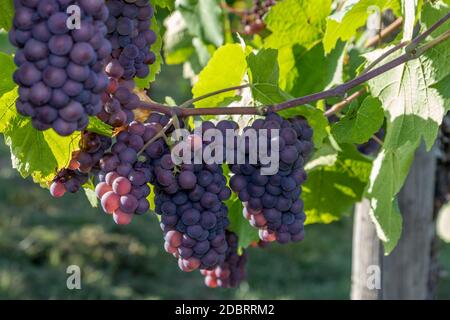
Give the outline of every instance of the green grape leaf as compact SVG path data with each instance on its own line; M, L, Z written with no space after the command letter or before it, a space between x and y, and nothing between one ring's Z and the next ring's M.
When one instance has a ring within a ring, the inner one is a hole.
M401 11L401 0L351 0L347 2L342 10L335 13L331 16L327 18L327 23L325 35L323 41L325 52L327 54L335 47L338 40L346 41L349 40L356 35L357 30L365 24L368 17L373 11L383 11L387 9L392 9L396 15L400 15Z
M11 91L16 85L13 80L12 76L16 68L12 56L0 52L0 64L2 68L2 77L0 77L0 96L1 96L5 93Z
M214 91L226 88L240 85L242 82L246 73L247 66L245 53L242 47L238 44L227 44L217 49L205 68L199 74L197 83L193 87L192 91L194 98L195 98ZM215 107L226 98L235 96L235 92L230 91L194 103L196 107Z
M353 145L342 144L339 151L327 143L314 154L314 158L309 161L305 167L308 174L308 178L303 187L302 197L305 204L305 210L307 217L306 224L321 223L330 223L334 221L339 220L342 215L349 212L353 205L361 199L368 181L371 168L371 161L359 153Z
M294 108L287 109L279 112L280 115L285 118L289 118L297 116L302 116L307 119L308 123L314 130L313 141L316 148L320 148L324 140L328 134L328 119L324 116L323 111L310 105L305 105Z
M326 19L331 11L331 0L317 0L313 1L307 0L286 0L278 2L271 9L265 19L266 24L271 33L264 41L264 47L278 49L278 58L280 69L280 87L285 91L290 92L294 82L299 75L296 66L295 53L293 49L294 45L309 49L322 39L325 31Z
M295 96L302 96L325 90L343 82L343 71L345 51L345 43L339 42L335 49L327 56L325 54L322 42L320 42L308 50L303 47L296 45L293 48L295 59L295 66L298 71L299 75L294 81L289 93Z
M384 119L384 113L379 100L369 96L361 103L360 107L356 101L350 106L350 109L343 118L332 126L332 133L338 142L343 143L351 143L362 144L366 142L379 130L383 123Z
M150 206L150 210L154 212L155 210L155 196L154 185L153 187L150 183L148 186L149 186L151 191L147 198L147 199L149 202Z
M385 254L389 254L395 247L400 237L402 229L402 219L399 208L396 203L395 197L402 187L407 176L413 160L415 151L419 144L419 140L414 143L408 141L397 148L387 149L383 147L374 162L369 185L367 191L371 206L370 216L375 224L378 236L383 241Z
M229 212L230 226L227 228L231 231L237 234L239 241L239 248L246 248L250 246L254 241L259 241L259 237L257 229L251 226L249 222L243 215L243 204L234 193L231 198L226 203Z
M424 55L427 59L422 59L423 73L430 73L430 77L437 82L450 74L450 65L449 61L450 55L450 41L447 40L436 47L426 52ZM438 1L434 4L428 3L423 7L422 20L423 27L427 29L450 11L450 5L445 5L442 1ZM450 20L447 20L443 25L433 32L430 38L436 38L446 31L450 30Z
M177 8L185 20L191 36L200 38L203 42L212 44L217 47L221 46L224 42L223 17L222 11L216 0L200 0L196 1L186 0L179 0L175 3Z
M96 117L90 117L89 120L89 124L86 130L92 132L105 136L110 137L113 135L113 127L105 123Z
M239 241L239 248L246 248L252 243L259 240L259 235L257 229L252 227L249 222L243 215L243 205L239 198L237 197L236 193L232 193L231 197L225 203L228 209L228 216L230 220L229 230L237 234ZM227 180L228 186L231 175L228 165L222 165L223 173Z
M99 202L99 201L95 192L95 191L90 188L83 188L85 193L85 195L90 205L94 208L98 208Z
M95 185L92 177L84 186L83 184L83 190L84 188L85 195L88 201L93 208L97 208L99 204L99 201L97 196L95 192Z
M249 73L253 98L260 103L269 105L285 101L292 97L281 90L278 85L279 79L278 53L277 50L271 49L263 49L256 54L252 53L247 57L247 61L249 69Z
M10 122L4 133L5 143L10 147L12 163L13 168L17 169L20 174L24 177L32 176L36 183L46 186L53 178L56 171L67 166L72 157L72 152L77 149L80 138L80 133L78 132L68 137L61 137L56 132L51 129L43 132L37 130L32 127L30 119L21 116L17 114L10 120Z
M387 122L387 133L380 153L375 161L367 194L371 202L372 213L371 215L377 227L378 235L385 245L385 253L391 252L399 239L401 231L400 216L392 204L393 200L403 185L412 162L415 150L423 139L427 148L430 149L433 145L437 136L438 129L443 117L450 107L448 103L448 94L443 94L440 82L449 75L449 43L445 42L435 47L429 53L381 75L368 82L372 95L379 98L382 104ZM378 50L366 55L367 60L371 62L384 52L382 50ZM445 9L440 12L445 15ZM392 59L399 55L393 55ZM443 63L446 59L447 63ZM446 70L446 74L442 70Z
M160 28L157 20L155 14L151 21L151 28L157 36L155 43L151 47L151 51L155 53L156 60L153 64L149 65L150 69L149 75L145 78L141 79L136 77L134 81L135 81L137 87L144 89L149 87L151 82L155 80L157 74L160 72L162 63L162 38L160 32Z
M13 0L2 0L0 3L0 29L4 28L7 32L11 28L14 15L14 11Z
M11 120L16 114L16 112L15 103L18 97L18 89L16 86L14 89L8 92L3 94L0 98L0 133L4 132L8 126Z

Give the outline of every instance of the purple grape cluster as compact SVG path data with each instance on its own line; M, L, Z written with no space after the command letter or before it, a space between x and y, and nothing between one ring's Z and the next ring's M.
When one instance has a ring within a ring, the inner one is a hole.
M140 99L133 91L135 84L132 80L124 81L126 80L116 80L120 78L109 77L109 85L105 92L102 95L103 110L98 115L100 120L114 127L121 127L132 122L135 117L133 111L140 106ZM110 74L109 70L108 65L106 69L109 76Z
M368 156L376 154L379 150L381 146L379 142L378 142L373 138L370 139L365 143L357 146L358 151ZM385 131L382 127L375 135L378 139L383 139L385 135Z
M154 44L157 38L156 34L150 29L151 23L151 18L153 17L154 11L148 0L108 0L107 4L110 14L106 23L108 31L108 37L112 46L112 62L121 64L123 71L120 77L126 80L130 80L135 77L144 78L149 74L149 66L155 62L156 58L155 54L150 49L152 44Z
M244 26L244 34L250 35L257 34L264 30L266 26L263 20L264 16L266 15L270 8L276 4L276 0L253 0L253 5L252 9L247 11L243 16L242 22Z
M313 149L312 137L313 132L304 118L297 118L285 120L275 113L271 113L264 119L257 119L250 128L256 130L267 129L269 133L274 129L279 129L279 135L275 136L268 135L267 138L258 133L258 145L265 139L278 139L279 149L279 171L273 175L261 175L262 166L260 162L253 164L248 163L231 165L231 171L235 174L230 180L230 185L233 191L238 193L239 198L244 204L244 215L252 225L260 229L260 238L265 241L271 242L276 240L280 243L285 243L302 240L304 236L304 222L306 218L304 211L303 201L300 199L302 183L306 180L306 174L303 167L306 159Z
M89 175L98 170L98 163L105 153L111 146L111 138L99 135L95 133L84 131L82 134L79 144L80 150L73 153L72 158L67 168L62 170L57 173L50 187L50 193L55 197L62 197L67 192L74 193L78 192L83 185L88 181Z
M240 256L238 252L238 238L235 233L228 231L226 233L226 239L228 246L228 252L227 250L225 261L218 266L211 270L200 270L201 274L205 277L205 283L207 287L214 288L218 287L223 288L236 288L246 277L246 273L247 253L244 251Z
M145 145L152 139L162 130L162 126L158 123L149 123L143 124L134 120L128 127L127 130L119 133L109 153L106 153L100 161L100 170L98 177L100 182L96 187L96 193L101 202L103 210L107 213L113 214L116 224L129 224L134 214L140 215L146 213L149 209L149 203L147 198L150 193L150 188L148 184L153 178L153 169L151 165L152 159L159 159L163 154L165 143L159 139L148 146ZM142 149L144 152L140 153Z
M52 183L50 187L50 192L53 197L58 198L63 197L66 192L75 193L79 191L80 189L89 179L88 174L80 172L79 170L63 169L57 174Z
M106 38L107 29L105 23L108 17L108 10L103 0L14 0L15 13L12 28L9 34L10 42L18 48L14 58L16 64L18 68L14 75L14 80L19 86L19 98L16 104L17 110L22 116L32 117L32 125L37 129L42 131L52 128L60 135L67 136L78 130L84 130L88 124L90 115L97 115L102 109L100 94L107 88L108 80L104 71L104 60L111 55L111 44ZM77 5L81 11L81 21L80 28L69 28L70 19L66 11L70 5Z
M155 199L156 211L161 217L161 226L166 241L165 246L166 251L178 258L178 263L181 270L189 272L200 268L210 270L224 262L228 248L225 235L225 231L229 224L228 215L228 210L224 203L231 195L231 191L227 186L227 182L220 164L207 164L203 162L198 164L184 163L177 167L173 164L172 155L168 152L159 159L153 162L154 170ZM197 151L210 144L197 135L191 134L184 142L191 146L191 160ZM202 130L218 128L210 122L204 122ZM238 127L230 122L229 128Z
M94 170L99 170L99 162L100 160L111 146L113 140L109 137L104 136L88 131L83 132L79 145L80 151L75 155L74 159L76 162L77 169L81 172L86 173L90 173Z

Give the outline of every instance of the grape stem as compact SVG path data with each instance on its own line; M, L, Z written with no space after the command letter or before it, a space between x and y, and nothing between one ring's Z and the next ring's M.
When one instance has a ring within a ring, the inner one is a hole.
M250 84L244 84L242 85L236 86L218 90L209 93L192 99L186 101L179 106L181 108L186 108L190 106L196 102L200 101L219 94L232 91L241 90L250 87Z
M340 111L346 106L366 93L366 89L364 88L357 91L348 97L339 102L334 105L324 113L324 117L328 117L339 112Z
M426 31L415 38L406 46L405 53L398 57L376 68L370 70L347 82L327 90L286 101L278 104L254 107L254 106L229 107L189 108L172 107L161 104L145 102L140 103L142 108L172 116L176 114L179 118L183 118L192 116L209 115L213 116L222 115L263 115L269 112L277 112L325 99L336 97L343 97L350 90L370 80L407 62L418 58L427 51L450 38L450 30L444 33L435 39L427 43L421 47L418 47L421 41L423 40L446 21L450 18L450 13L437 22ZM394 52L404 47L407 43L401 43L381 56L382 60ZM225 92L236 90L236 87L231 87L212 92L204 96L209 97ZM245 87L251 87L250 83L245 85Z
M341 102L337 103L324 113L324 116L329 117L339 112L352 102L361 96L366 92L366 88L363 88L341 101ZM404 41L388 50L375 60L368 66L365 69L361 74L366 73L371 70L377 65L389 56L394 53L408 45L411 41Z

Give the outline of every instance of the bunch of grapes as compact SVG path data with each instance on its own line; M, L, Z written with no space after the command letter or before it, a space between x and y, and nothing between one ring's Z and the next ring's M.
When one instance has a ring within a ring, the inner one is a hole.
M73 153L72 158L67 168L62 170L57 173L50 187L50 193L55 197L62 197L66 192L75 193L79 191L82 186L88 181L90 173L99 169L98 163L104 154L111 146L111 138L99 135L95 133L84 131L82 134L79 144L80 150Z
M111 44L106 38L107 29L105 23L108 17L108 10L103 0L14 0L15 11L13 26L9 34L10 42L18 48L14 59L18 68L14 75L14 80L19 86L19 98L16 103L17 111L22 115L32 117L32 125L37 129L42 131L52 128L60 135L67 136L78 130L84 130L89 122L88 115L97 115L102 109L100 94L107 88L108 80L104 71L104 59L111 55ZM70 5L77 5L81 11L81 22L78 28L71 28L69 15L65 12Z
M100 182L96 187L96 194L101 201L102 207L105 212L113 215L114 219L117 224L128 224L132 221L133 214L141 215L147 212L149 208L149 203L147 198L150 193L150 188L148 184L153 178L153 169L151 165L152 159L158 159L161 157L165 147L164 141L160 138L147 146L148 143L162 130L162 126L158 123L149 123L143 124L134 120L128 127L127 130L119 133L110 153L106 153L100 161L100 172L98 176Z
M79 170L65 169L59 171L52 183L50 187L50 192L53 197L59 198L64 196L66 192L75 193L79 191L82 185L84 185L89 180L88 174L80 172Z
M370 140L363 144L357 146L358 151L359 151L365 155L371 155L375 154L379 151L380 147L380 143L373 138L370 139ZM375 135L378 139L383 139L385 135L385 131L382 127Z
M200 270L201 274L205 277L205 283L207 287L214 288L218 287L225 288L236 288L246 277L246 270L247 254L244 250L243 255L239 255L238 250L238 238L235 233L227 231L226 234L226 239L228 246L225 261L218 266L211 270Z
M109 76L109 86L103 94L101 99L104 107L98 116L100 120L114 127L121 127L132 122L134 119L134 115L133 110L139 107L140 101L139 97L133 92L135 85L134 81L130 80L127 81L123 80L116 80L121 78L115 75L122 74L115 72L115 63L112 62L106 66L106 71ZM118 66L119 70L122 68L119 64Z
M244 34L251 35L259 33L265 29L265 24L263 20L264 16L266 15L270 8L276 4L276 0L253 0L253 8L244 14L242 22L244 26Z
M228 248L225 235L225 231L229 224L228 215L228 210L224 203L231 195L231 191L227 186L227 181L223 174L221 165L217 164L197 163L182 163L178 168L173 162L171 154L167 152L164 156L154 162L154 179L156 212L161 215L161 226L166 241L165 246L166 251L178 258L178 263L181 270L189 272L199 268L210 270L224 262ZM185 142L191 150L191 161L194 157L196 152L201 152L210 142L203 141L199 136L194 134L189 136ZM235 123L224 121L215 126L210 122L204 122L202 128L204 132L209 129L227 129L238 128Z
M150 29L151 21L154 11L148 0L108 0L107 3L110 15L106 23L108 31L108 37L112 46L112 59L123 67L123 71L120 77L126 80L130 80L135 77L144 78L149 74L149 65L154 63L156 58L154 53L150 50L151 46L157 39L156 34Z
M81 172L86 173L91 173L94 169L99 171L99 162L102 157L111 146L112 142L110 137L103 136L89 131L84 131L82 135L79 145L80 151L75 154L71 165L73 169L77 169Z
M231 165L231 171L235 174L230 180L230 185L233 191L237 192L240 200L244 203L244 215L252 225L260 229L260 238L268 243L276 240L280 243L285 243L302 240L304 236L304 225L305 217L303 201L299 198L302 190L301 185L306 179L306 174L304 170L304 163L313 148L312 138L313 132L304 119L299 117L289 120L285 120L275 113L271 113L264 119L258 119L248 129L258 130L258 144L277 141L280 150L274 150L270 152L279 152L279 171L273 175L263 175L261 170L263 166L259 160L256 164L237 164ZM266 138L261 133L265 128L269 134ZM274 129L279 131L279 135L272 134Z

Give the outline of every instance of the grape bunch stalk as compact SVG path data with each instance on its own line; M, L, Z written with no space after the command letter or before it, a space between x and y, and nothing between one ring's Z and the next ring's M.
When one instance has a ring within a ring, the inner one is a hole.
M244 216L249 220L251 224L259 229L260 238L267 242L277 241L281 243L295 242L304 239L304 222L306 218L303 202L300 198L302 190L301 186L307 178L304 169L305 162L313 148L312 138L313 132L304 118L294 118L290 120L286 120L274 113L269 113L266 118L254 121L251 127L245 128L244 132L249 129L257 130L258 134L257 145L277 141L278 149L271 152L279 152L279 171L273 175L264 175L262 171L263 165L260 160L255 164L248 163L231 165L231 171L235 174L230 180L230 186L238 195L239 199L244 203ZM262 135L263 129L270 133L274 130L279 130L279 135Z
M14 0L15 13L12 28L9 34L10 42L18 48L15 55L14 60L18 68L14 74L14 80L19 86L19 98L16 103L18 113L27 117L31 117L33 127L42 131L52 128L61 136L68 136L74 132L83 130L87 127L89 120L88 116L96 116L102 109L100 96L109 83L104 70L104 63L111 53L111 43L106 39L107 29L105 24L109 14L104 0ZM70 5L77 5L82 12L80 28L69 28L69 16L66 11Z

